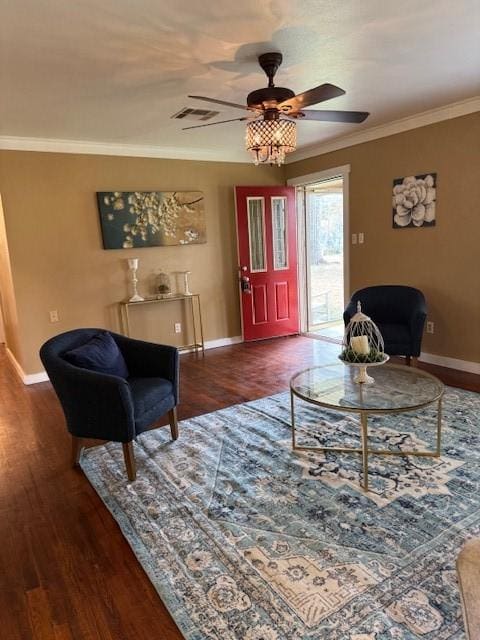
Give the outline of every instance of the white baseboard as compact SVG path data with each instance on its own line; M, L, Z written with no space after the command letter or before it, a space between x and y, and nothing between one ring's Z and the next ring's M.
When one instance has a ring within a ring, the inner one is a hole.
M421 352L419 360L420 360L426 363L467 372L480 375L480 363L476 362L465 361L463 360Z
M222 338L205 342L205 349L212 349L239 343L243 341L242 336L236 336L232 337Z
M26 385L29 385L44 382L49 380L48 374L44 371L32 374L25 374L25 373L13 354L7 347L6 349L7 355L21 381ZM211 349L236 344L242 342L242 336L235 336L233 337L222 338L205 342L205 349Z
M26 374L24 377L23 381L25 385L29 385L38 383L43 382L49 381L49 379L48 374L44 371L33 374Z
M232 337L222 338L214 340L205 341L204 346L205 350L213 349L217 348L231 345L243 342L243 338L240 336L234 336ZM180 353L183 354L195 352L195 348L191 348L187 349L183 349Z
M9 348L6 345L6 354L16 373L23 383L25 375L25 374L22 368Z
M7 356L11 363L16 373L20 379L25 385L29 385L47 381L49 380L47 373L43 371L33 374L26 374L23 370L21 366L16 359L14 355L8 347L6 347L6 352Z
M419 359L426 363L467 372L480 375L480 363L461 360L422 352ZM6 351L7 355L21 381L26 385L34 384L44 382L49 380L47 373L44 371L32 374L26 374L12 353L7 346ZM205 342L205 349L212 349L240 343L243 341L241 336L234 336L232 337L222 338Z

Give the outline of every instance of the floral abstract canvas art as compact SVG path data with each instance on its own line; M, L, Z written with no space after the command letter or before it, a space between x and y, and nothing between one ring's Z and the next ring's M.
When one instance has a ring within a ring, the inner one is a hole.
M162 246L206 243L206 228L203 192L197 191L172 191L128 192L117 191L113 192L97 192L104 249L121 249Z
M418 227L427 227L434 226L436 222L436 173L424 174L395 179L393 183L392 205L393 209L393 228Z

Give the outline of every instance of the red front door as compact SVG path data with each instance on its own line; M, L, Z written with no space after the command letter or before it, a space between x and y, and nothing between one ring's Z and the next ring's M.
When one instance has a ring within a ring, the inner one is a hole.
M295 189L291 187L236 187L237 232L238 240L240 288L243 334L244 340L256 340L298 333L297 246L296 239Z

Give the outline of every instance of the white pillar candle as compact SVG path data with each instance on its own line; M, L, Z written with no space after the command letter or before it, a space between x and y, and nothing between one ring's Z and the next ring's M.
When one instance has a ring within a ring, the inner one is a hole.
M368 337L364 335L360 336L355 336L350 338L350 346L355 353L362 355L368 355L370 351L370 345L369 347Z

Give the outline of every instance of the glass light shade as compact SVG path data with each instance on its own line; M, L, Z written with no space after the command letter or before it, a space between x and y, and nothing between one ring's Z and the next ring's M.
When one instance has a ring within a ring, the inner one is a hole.
M246 131L246 149L251 152L255 164L265 163L281 165L284 162L286 153L294 151L296 147L296 123L288 120L255 120L247 124Z

